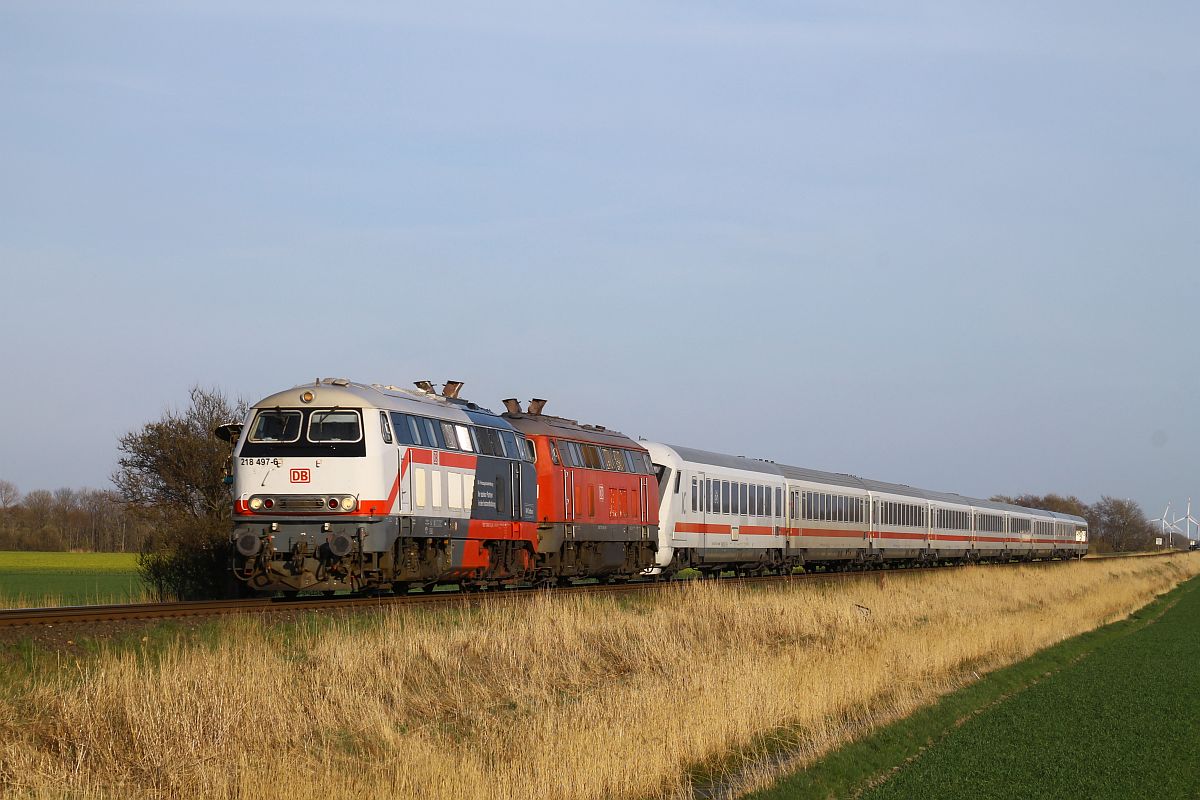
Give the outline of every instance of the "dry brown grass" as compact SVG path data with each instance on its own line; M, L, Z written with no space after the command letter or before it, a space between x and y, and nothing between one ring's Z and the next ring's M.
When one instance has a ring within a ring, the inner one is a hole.
M1018 660L1054 642L1126 615L1200 569L1200 557L1181 555L1167 558L1099 561L1026 568L984 568L873 577L845 583L802 582L766 591L700 582L644 599L559 595L432 612L395 609L370 620L345 618L303 629L250 620L232 621L216 645L177 644L157 659L117 650L0 692L0 792L33 796L287 798L373 797L470 798L595 798L687 795L690 769L760 745L764 735L787 728L798 736L800 753L815 756L871 725L904 714L986 670Z

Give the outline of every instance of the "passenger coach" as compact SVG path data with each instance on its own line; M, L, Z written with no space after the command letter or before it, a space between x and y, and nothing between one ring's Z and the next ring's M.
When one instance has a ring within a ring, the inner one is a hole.
M950 494L682 447L645 442L660 481L659 542L656 569L667 573L686 566L709 572L722 569L771 570L809 564L844 565L888 561L919 562L1080 557L1087 552L1087 522L1080 517Z

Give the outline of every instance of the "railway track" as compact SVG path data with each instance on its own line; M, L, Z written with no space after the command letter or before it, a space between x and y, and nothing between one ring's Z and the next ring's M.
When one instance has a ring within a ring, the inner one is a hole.
M0 628L16 626L74 624L105 621L147 620L259 613L264 614L302 611L382 608L403 605L438 605L487 602L497 598L513 598L540 594L548 590L534 587L521 587L472 592L452 591L391 595L285 598L256 598L236 600L198 601L9 609L0 609ZM965 565L942 565L897 569L876 569L803 573L795 575L719 578L724 584L739 585L807 581L849 580L959 568ZM611 584L584 584L554 589L557 594L602 594L622 592L651 592L678 585L679 581L644 582ZM994 567L1045 565L1060 563L1049 560L988 565ZM1106 556L1110 558L1148 557L1140 556Z

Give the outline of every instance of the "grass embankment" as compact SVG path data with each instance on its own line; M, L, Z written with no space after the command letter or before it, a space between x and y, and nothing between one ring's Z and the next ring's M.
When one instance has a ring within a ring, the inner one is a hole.
M137 573L135 553L18 552L0 551L0 607L32 607L149 601L150 597Z
M1021 659L1054 642L1126 615L1200 569L1200 559L1183 556L1010 569L980 568L917 574L893 573L826 585L805 581L760 590L698 581L641 597L557 595L441 610L396 609L362 617L312 617L292 626L239 618L199 641L183 636L162 649L120 648L83 659L10 658L8 689L0 692L0 791L38 795L209 797L276 796L282 791L295 800L353 795L436 798L598 798L688 795L700 770L741 769L755 753L769 755L787 743L803 758L815 757L880 723L897 718L991 669ZM767 766L750 776L774 774Z
M1193 579L1167 600L1099 639L1092 654L950 733L938 746L865 797L875 800L894 798L1038 798L1087 797L1096 800L1151 796L1164 800L1200 797L1200 694L1195 687L1195 670L1200 661L1200 585Z
M822 800L833 797L892 798L1124 798L1140 796L1191 798L1200 796L1200 754L1193 745L1200 736L1200 695L1192 688L1190 675L1200 658L1200 579L1193 579L1122 620L1065 641L949 695L933 705L842 748L803 771L787 777L771 789L751 795L752 800Z

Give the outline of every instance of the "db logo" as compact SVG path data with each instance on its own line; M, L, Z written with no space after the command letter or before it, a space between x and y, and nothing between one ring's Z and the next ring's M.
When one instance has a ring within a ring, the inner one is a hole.
M310 470L306 468L304 469L290 469L290 479L292 483L310 483Z

